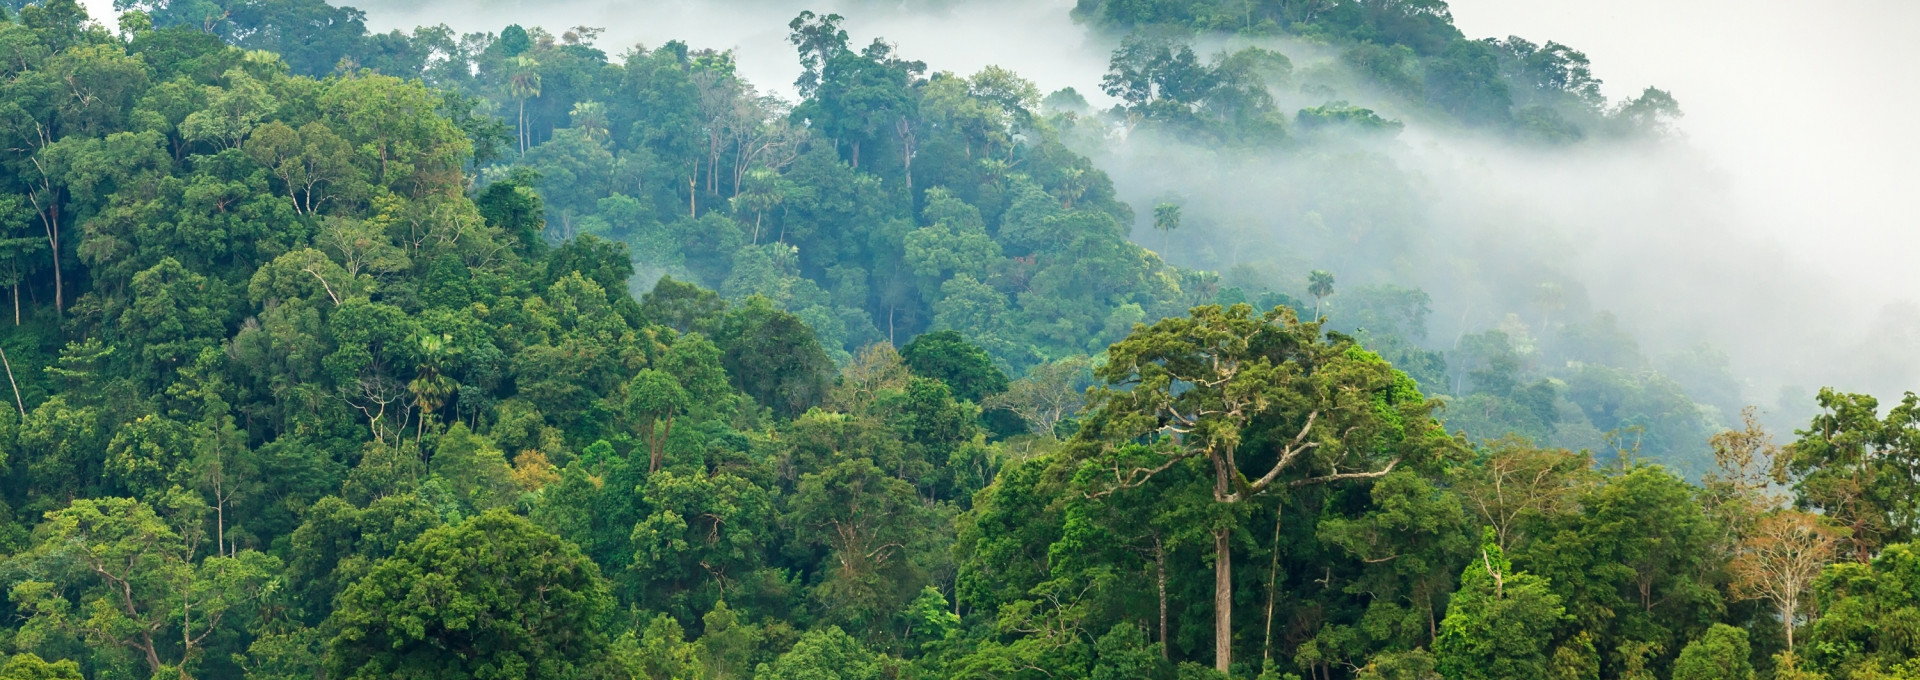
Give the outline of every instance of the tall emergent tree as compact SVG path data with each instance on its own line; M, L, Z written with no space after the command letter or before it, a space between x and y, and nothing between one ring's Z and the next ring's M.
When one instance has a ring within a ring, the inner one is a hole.
M1324 299L1334 293L1335 278L1331 273L1324 270L1313 270L1309 276L1309 286L1308 291L1315 299L1315 306L1316 318L1321 317L1321 309Z
M1884 545L1912 540L1920 526L1920 479L1912 472L1920 467L1920 397L1910 392L1882 418L1878 415L1879 403L1873 396L1840 392L1830 389L1822 389L1817 398L1822 411L1787 449L1787 455L1775 461L1776 476L1792 484L1799 508L1818 511L1847 528L1854 560L1865 563Z
M1154 213L1154 229L1162 233L1162 246L1161 251L1164 256L1169 245L1170 235L1172 231L1176 230L1180 227L1182 218L1180 206L1174 203L1164 202L1155 206Z
M1409 458L1428 456L1451 443L1431 417L1435 405L1422 396L1410 378L1346 338L1324 336L1319 323L1301 323L1293 311L1281 306L1257 318L1248 304L1225 308L1215 305L1194 308L1188 317L1166 319L1136 331L1109 349L1109 362L1095 373L1107 385L1095 388L1086 424L1074 440L1090 496L1141 486L1160 473L1191 463L1210 469L1214 550L1215 668L1227 673L1232 659L1232 546L1237 508L1274 491L1325 483L1380 478Z

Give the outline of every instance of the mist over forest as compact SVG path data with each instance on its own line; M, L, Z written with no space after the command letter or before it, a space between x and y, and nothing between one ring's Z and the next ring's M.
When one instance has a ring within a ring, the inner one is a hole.
M10 0L0 30L0 280L11 313L0 346L11 409L0 407L0 678L344 678L1564 680L1865 680L1920 674L1914 541L1920 530L1920 312L1899 205L1864 188L1898 184L1886 152L1808 149L1863 134L1729 115L1730 88L1674 67L1705 99L1660 80L1659 49L1600 39L1636 82L1555 35L1473 34L1507 19L1603 37L1653 10L1628 4L1575 24L1485 0L997 0L647 1ZM1754 161L1791 157L1826 166L1783 169ZM1851 72L1810 92L1863 87ZM1902 130L1870 123L1896 149Z
M1866 285L1774 235L1779 228L1821 229L1806 223L1784 223L1746 196L1727 159L1704 154L1686 140L1686 119L1673 120L1673 135L1654 143L1595 140L1546 148L1433 115L1346 71L1338 49L1282 36L1201 39L1201 53L1261 44L1297 60L1302 76L1272 82L1278 108L1289 111L1346 99L1383 112L1407 128L1391 145L1370 150L1397 170L1398 177L1366 179L1408 186L1384 189L1410 209L1399 228L1419 233L1433 249L1390 272L1377 267L1393 260L1362 247L1309 243L1309 232L1328 229L1287 193L1359 200L1377 187L1312 184L1328 170L1322 159L1279 153L1248 155L1235 164L1216 163L1220 150L1177 140L1083 140L1075 149L1099 159L1137 215L1171 195L1190 202L1191 228L1205 243L1162 251L1173 263L1229 273L1236 267L1266 267L1304 287L1302 272L1323 267L1359 283L1415 286L1435 297L1431 348L1458 349L1444 340L1502 325L1516 313L1532 335L1553 336L1553 319L1540 315L1539 285L1574 286L1575 317L1608 312L1641 344L1649 366L1666 371L1700 353L1725 356L1727 376L1694 376L1686 388L1720 413L1707 416L1711 426L1723 425L1743 405L1759 406L1771 423L1789 424L1811 413L1816 386L1832 383L1867 392L1899 392L1920 369L1902 350L1920 335L1912 287ZM990 64L1008 67L1050 92L1070 86L1102 109L1114 101L1097 87L1118 36L1090 30L1070 17L1071 3L850 3L819 8L846 14L853 32L886 40L938 70L970 73ZM789 97L797 66L781 41L782 18L796 8L773 2L631 3L492 3L483 14L559 24L611 26L602 46L655 44L674 39L734 52L748 80ZM446 22L463 30L482 30L476 14L433 2L368 3L370 25L385 29ZM1137 217L1134 238L1151 243L1150 223ZM1615 98L1639 93L1616 85ZM1728 377L1737 387L1705 384ZM647 21L618 21L638 11Z

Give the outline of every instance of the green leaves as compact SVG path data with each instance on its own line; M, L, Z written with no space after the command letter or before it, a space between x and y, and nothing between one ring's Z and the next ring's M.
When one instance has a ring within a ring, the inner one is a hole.
M172 668L186 669L197 663L210 636L231 633L276 579L281 568L279 560L254 551L200 558L200 518L206 507L195 497L176 491L164 499L173 512L165 520L145 503L128 499L77 500L63 510L49 513L38 544L26 555L50 581L24 581L14 586L10 595L31 617L26 630L35 637L56 633L72 634L93 644L120 649L142 660L150 673ZM191 617L174 618L180 612L191 612Z
M454 526L431 530L383 561L343 593L329 623L337 632L330 644L328 662L331 671L347 678L570 678L584 676L605 648L604 619L611 611L612 599L597 567L572 545L508 512L495 510Z
M756 679L773 680L878 680L885 676L886 661L865 648L856 640L835 625L807 632L789 651L770 664L762 664L755 673Z
M1806 670L1823 672L1829 677L1869 677L1882 673L1898 677L1899 672L1912 669L1911 660L1920 657L1920 627L1913 614L1920 609L1920 554L1912 544L1889 545L1869 563L1844 563L1829 566L1814 587L1823 610L1820 618L1812 624L1801 649Z
M1470 562L1461 573L1460 588L1452 597L1433 648L1441 674L1460 680L1514 680L1547 677L1550 632L1560 627L1567 618L1559 597L1551 591L1545 579L1514 569L1488 529L1484 532L1479 559Z
M1920 538L1920 483L1908 472L1920 465L1920 398L1910 392L1882 418L1878 414L1879 402L1871 396L1822 389L1817 397L1822 411L1787 449L1787 455L1776 462L1775 476L1793 484L1799 506L1824 512L1851 531L1849 542L1856 561L1866 561L1879 546Z
M1750 660L1751 653L1747 631L1724 624L1715 624L1700 638L1690 643L1684 648L1675 662L1672 676L1672 680L1752 680L1756 675Z

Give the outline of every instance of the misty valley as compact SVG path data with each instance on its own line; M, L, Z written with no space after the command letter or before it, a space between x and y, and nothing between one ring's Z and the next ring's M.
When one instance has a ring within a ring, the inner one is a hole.
M1805 309L1825 294L1712 219L1714 170L1683 134L1685 92L1646 87L1609 99L1586 53L1552 40L1468 37L1443 0L834 0L812 7L744 0L561 3L268 0L6 0L0 30L0 365L0 680L641 680L1895 680L1920 678L1920 407L1906 335L1816 341L1742 301ZM629 23L690 15L746 38L631 43ZM880 28L952 24L941 45L894 42ZM998 57L1033 39L1060 41L1074 58ZM381 32L396 17L448 20Z

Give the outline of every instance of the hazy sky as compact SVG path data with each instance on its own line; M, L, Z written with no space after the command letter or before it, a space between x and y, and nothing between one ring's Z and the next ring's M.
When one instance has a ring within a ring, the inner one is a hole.
M1829 0L1820 3L1738 0L1452 0L1456 24L1471 37L1520 35L1538 42L1554 39L1586 52L1611 97L1627 96L1650 84L1674 92L1687 114L1682 126L1690 140L1725 169L1729 190L1750 213L1751 224L1772 234L1849 285L1863 287L1881 301L1920 300L1920 213L1915 206L1920 190L1920 126L1914 126L1911 113L1920 108L1920 81L1910 70L1920 62L1920 45L1910 34L1920 23L1920 3L1903 0Z

